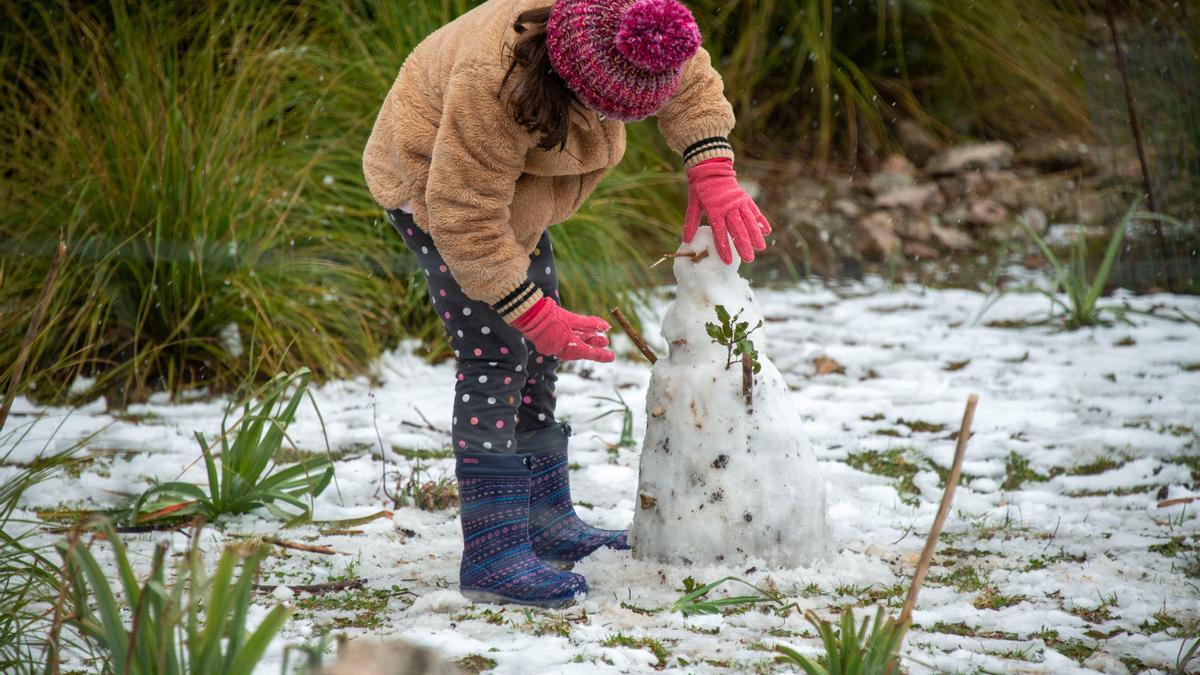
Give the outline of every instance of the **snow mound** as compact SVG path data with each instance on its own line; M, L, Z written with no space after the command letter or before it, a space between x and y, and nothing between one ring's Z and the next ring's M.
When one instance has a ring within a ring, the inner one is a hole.
M778 567L796 567L828 556L831 551L824 481L781 374L767 356L765 330L761 328L751 334L762 370L753 376L752 407L744 400L741 364L726 369L727 348L712 341L705 324L718 322L714 306L721 305L754 327L764 316L747 282L737 273L737 265L724 265L713 250L710 228L702 227L692 242L681 246L679 252L709 252L700 260L677 256L673 267L678 286L676 298L665 313L661 334L669 346L669 354L654 365L647 397L647 428L641 456L637 503L630 535L634 558L686 564L735 564L757 559Z

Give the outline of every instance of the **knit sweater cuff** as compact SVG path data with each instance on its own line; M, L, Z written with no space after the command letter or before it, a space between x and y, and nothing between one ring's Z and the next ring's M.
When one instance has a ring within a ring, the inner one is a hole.
M506 323L511 324L515 321L545 296L539 287L527 279L506 293L498 300L490 304L500 315Z
M709 159L725 157L734 160L734 153L732 147L727 137L721 133L711 133L696 138L687 144L682 153L682 157L685 170Z

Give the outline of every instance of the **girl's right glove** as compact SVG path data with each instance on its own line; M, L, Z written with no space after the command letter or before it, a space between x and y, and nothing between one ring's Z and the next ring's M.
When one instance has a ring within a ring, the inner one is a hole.
M552 298L544 297L510 324L519 330L533 345L541 353L557 357L561 360L590 360L605 363L612 362L616 356L606 348L609 342L602 333L610 329L610 325L598 317L576 314L561 308Z
M754 252L766 248L764 236L771 233L771 227L750 196L738 183L731 158L721 157L706 160L688 169L689 192L683 238L683 242L691 242L699 226L702 212L706 215L712 230L715 247L721 260L727 265L732 263L730 239L743 262L754 261Z

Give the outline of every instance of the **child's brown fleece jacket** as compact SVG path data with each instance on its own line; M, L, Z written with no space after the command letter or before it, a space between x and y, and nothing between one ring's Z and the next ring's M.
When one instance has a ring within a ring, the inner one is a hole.
M605 172L619 162L626 148L624 123L605 119L579 105L574 106L565 151L538 149L539 138L514 122L508 103L508 91L500 92L516 35L512 25L519 12L548 5L549 0L488 0L425 38L406 59L383 104L364 152L364 174L373 199L389 210L410 202L416 224L429 233L457 282L470 298L503 307L502 313L512 321L541 296L525 292L529 255L544 230L572 215L596 187ZM735 123L732 108L723 95L723 82L702 48L686 65L680 89L657 114L658 127L671 148L679 153L701 139L728 135ZM689 155L688 166L710 158L733 155L725 148Z

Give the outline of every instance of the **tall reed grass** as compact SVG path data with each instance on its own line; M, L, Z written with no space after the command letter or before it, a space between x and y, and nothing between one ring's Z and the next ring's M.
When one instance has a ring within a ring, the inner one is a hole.
M424 36L476 4L467 0L396 2L377 0L296 0L286 3L123 0L34 4L0 0L0 306L0 380L6 380L60 231L71 250L51 296L50 314L33 346L26 394L62 400L80 375L91 377L77 396L109 395L115 403L142 399L155 389L230 388L245 379L309 367L318 380L362 372L374 356L404 336L417 337L434 357L447 352L415 267L362 185L360 156L376 110L406 55ZM738 138L746 155L778 159L812 152L819 160L874 152L889 143L889 124L900 114L946 132L1004 134L1075 125L1080 118L1066 0L1024 0L1008 3L788 0L717 2L692 2L739 115ZM647 264L674 246L683 201L677 159L667 151L649 122L631 125L628 157L577 216L554 231L565 302L580 311L599 313L611 305L636 303L636 290L653 282Z
M1007 2L961 2L957 0L861 0L853 3L828 0L699 0L691 4L705 32L707 47L720 56L719 65L739 119L739 139L750 152L770 158L809 155L822 164L835 157L852 163L860 154L869 156L893 146L892 124L902 117L912 118L944 135L1011 136L1082 129L1087 122L1082 80L1076 66L1083 3L1077 0L1014 0Z

